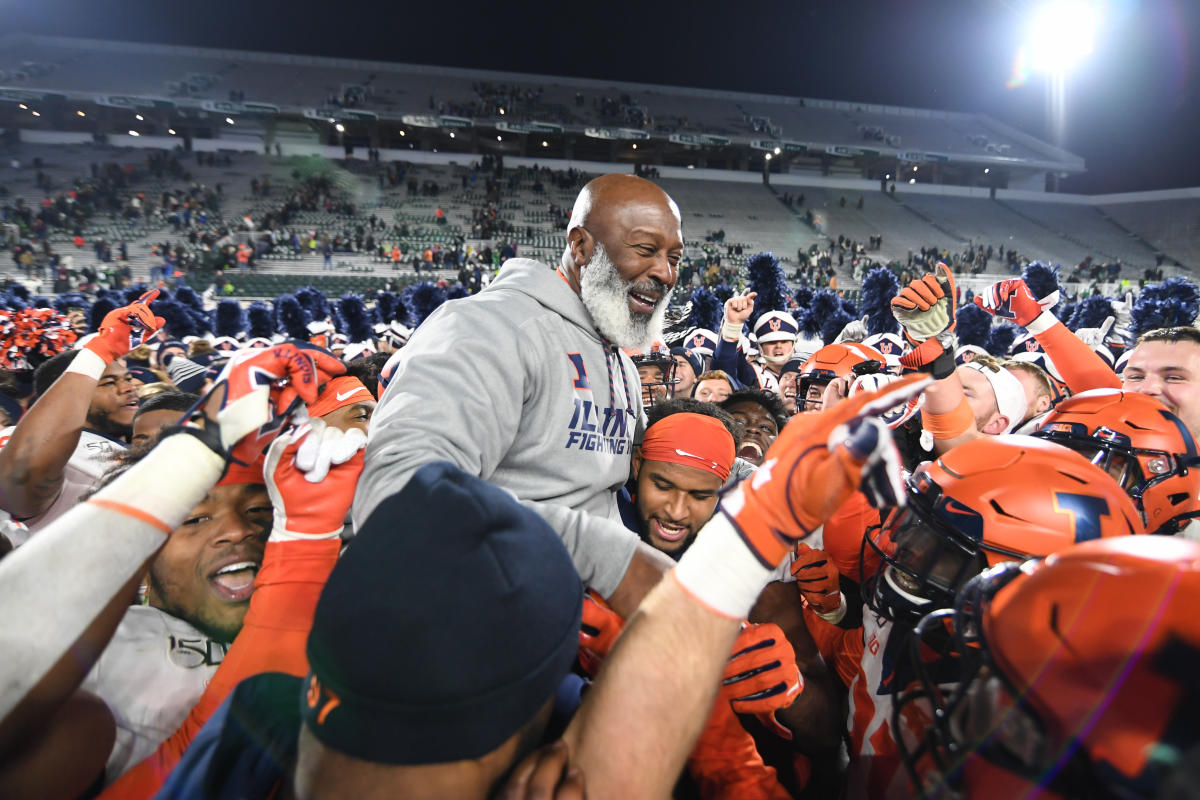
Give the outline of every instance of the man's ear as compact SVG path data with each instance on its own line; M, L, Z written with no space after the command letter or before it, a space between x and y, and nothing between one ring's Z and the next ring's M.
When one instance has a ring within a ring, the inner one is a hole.
M567 235L568 241L568 247L574 266L578 269L589 263L594 252L595 242L594 237L585 229L581 226L577 226L569 231Z
M632 477L636 481L638 478L643 461L643 458L641 454L640 447L635 447L632 455L631 464Z
M987 435L999 435L1004 433L1009 426L1010 420L1006 415L996 414L989 422L985 424L980 432Z

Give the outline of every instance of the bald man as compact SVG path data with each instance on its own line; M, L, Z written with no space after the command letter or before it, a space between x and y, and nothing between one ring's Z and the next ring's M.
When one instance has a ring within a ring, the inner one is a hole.
M543 516L563 539L583 582L606 598L626 617L672 561L642 543L621 524L615 494L629 477L632 446L644 421L638 372L621 348L644 349L661 335L661 325L683 250L680 213L674 201L653 183L628 174L599 176L585 186L575 202L558 270L528 259L510 259L486 291L444 304L420 326L397 356L393 376L370 422L364 474L359 481L353 516L357 528L383 499L396 493L422 464L444 460L507 490ZM404 535L404 520L396 520L396 535Z

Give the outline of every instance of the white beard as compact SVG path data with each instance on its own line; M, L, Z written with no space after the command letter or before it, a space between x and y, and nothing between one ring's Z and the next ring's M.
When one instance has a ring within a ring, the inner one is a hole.
M601 244L597 241L591 261L581 270L580 285L581 298L597 329L610 342L623 349L647 350L654 341L661 340L665 312L670 301L670 294L666 290L650 314L635 313L629 307L628 293L639 286L623 280Z

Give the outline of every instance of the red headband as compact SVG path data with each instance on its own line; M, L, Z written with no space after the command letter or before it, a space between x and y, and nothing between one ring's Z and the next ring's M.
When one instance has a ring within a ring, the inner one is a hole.
M323 390L314 402L308 406L308 413L310 417L322 417L339 408L366 401L375 401L373 397L363 383L356 377L344 375L335 378L326 383Z
M704 470L712 473L724 481L728 479L735 456L734 439L723 423L715 417L689 412L668 415L647 429L641 448L642 457L647 460L672 463Z

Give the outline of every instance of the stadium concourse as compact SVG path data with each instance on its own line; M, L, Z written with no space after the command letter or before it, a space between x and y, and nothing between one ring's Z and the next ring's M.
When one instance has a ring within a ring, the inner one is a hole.
M690 90L209 50L9 36L0 115L26 120L0 137L0 207L8 260L0 312L0 796L135 798L269 797L654 798L1167 797L1193 785L1199 740L1191 715L1200 645L1200 343L1195 190L1087 197L1044 191L1053 174L1084 169L1080 158L979 115Z

